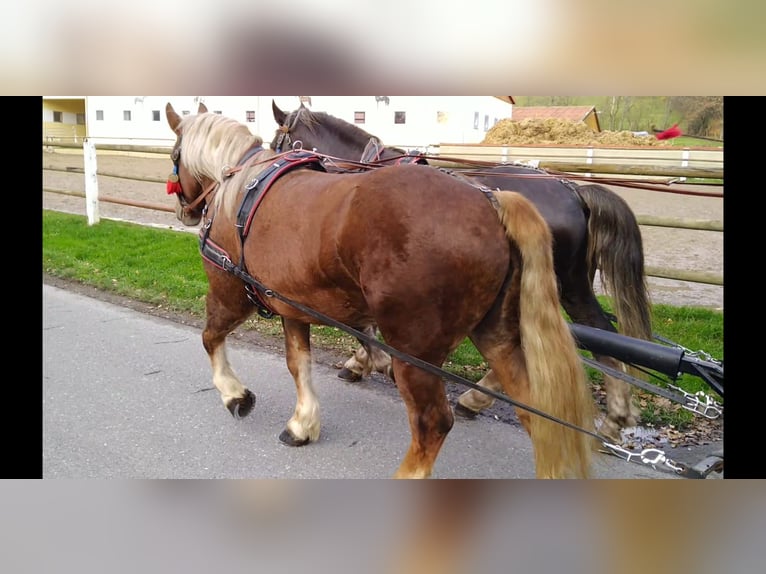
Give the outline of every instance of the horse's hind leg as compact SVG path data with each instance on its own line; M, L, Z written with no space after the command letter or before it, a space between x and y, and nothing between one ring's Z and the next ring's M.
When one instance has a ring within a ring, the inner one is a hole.
M295 409L293 414L279 438L284 443L290 446L301 446L318 439L320 432L319 404L312 383L310 344L310 324L283 318L282 322L285 336L286 360L288 368L295 382L297 395Z
M606 397L606 418L599 429L599 433L618 444L622 442L621 429L636 426L639 414L632 402L632 390L630 384L604 373L603 380ZM578 288L570 284L562 287L561 304L573 322L609 331L616 332L615 328L604 312L592 290L588 286L586 277L584 273L578 283L582 286ZM625 367L622 363L611 357L594 353L596 360L618 371L624 371Z
M461 394L458 399L455 408L455 413L466 418L474 418L480 411L492 406L496 400L490 395L474 389L471 389ZM476 384L479 386L497 392L502 392L502 386L498 378L492 370L489 370L485 376Z
M533 398L523 350L520 344L505 343L488 347L481 339L475 343L492 367L492 380L501 385L506 394L518 403L527 405L547 411L543 405L535 404ZM529 435L535 452L536 478L564 478L572 476L580 478L585 477L565 465L564 460L568 453L559 452L566 449L557 444L561 435L555 428L558 424L547 421L537 421L536 427L532 422L532 415L527 411L514 406L515 411L522 425ZM551 455L558 451L558 455Z
M394 378L393 371L391 364L391 357L378 347L369 345L362 344L345 363L343 367L338 373L338 377L348 381L355 382L360 380L371 373L373 369L393 379ZM376 328L373 326L365 328L364 333L372 338L376 335Z
M239 301L227 301L225 305L218 297L213 287L215 281L211 276L211 286L206 298L206 323L202 335L203 345L209 356L213 373L213 383L220 393L221 398L225 406L235 418L243 417L249 414L255 403L255 395L242 384L232 368L228 359L226 347L226 337L252 314L253 308L239 282L231 287L231 289L243 291Z
M344 364L337 376L342 379L347 381L354 382L360 381L364 377L370 374L372 366L372 362L364 346L359 346L352 355Z
M446 394L443 381L438 377L394 358L393 363L396 384L407 408L411 433L411 442L408 450L394 477L399 478L427 478L431 475L434 463L442 445L454 422L454 418Z

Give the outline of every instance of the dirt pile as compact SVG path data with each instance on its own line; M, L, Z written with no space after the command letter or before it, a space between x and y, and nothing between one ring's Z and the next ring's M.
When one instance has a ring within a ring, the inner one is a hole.
M661 146L669 144L656 139L653 135L635 135L630 131L609 131L595 132L584 123L550 118L546 119L526 119L519 121L508 119L501 120L487 132L486 136L482 143L496 145L580 145L621 146Z

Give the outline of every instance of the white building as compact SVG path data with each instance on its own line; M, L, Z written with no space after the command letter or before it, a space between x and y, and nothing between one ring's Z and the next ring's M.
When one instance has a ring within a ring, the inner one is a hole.
M385 144L410 149L423 149L441 143L480 143L488 129L501 119L511 117L513 100L508 96L43 96L43 117L44 139L74 139L83 137L83 133L95 143L133 145L171 146L175 139L166 122L164 109L169 101L178 113L196 113L200 101L210 110L234 118L248 125L253 133L261 136L265 142L271 141L278 126L272 117L272 98L282 110L288 112L298 108L302 101L314 111L324 111L356 125L381 139Z

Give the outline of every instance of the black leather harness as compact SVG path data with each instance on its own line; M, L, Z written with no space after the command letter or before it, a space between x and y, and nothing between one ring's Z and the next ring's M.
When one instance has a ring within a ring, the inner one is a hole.
M275 314L264 301L260 294L253 286L254 282L247 271L244 259L244 242L248 235L253 218L262 201L277 179L286 173L300 167L304 167L320 171L326 171L319 156L312 152L300 150L282 155L245 185L245 193L237 213L236 224L239 234L242 258L239 264L233 262L229 254L209 237L213 221L212 216L199 231L199 247L202 257L211 264L243 279L249 300L256 306L259 315L265 318L273 318ZM252 155L263 148L248 151L238 165L242 166Z

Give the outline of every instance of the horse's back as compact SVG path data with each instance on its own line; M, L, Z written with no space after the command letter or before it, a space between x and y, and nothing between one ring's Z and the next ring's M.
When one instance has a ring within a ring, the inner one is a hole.
M563 270L569 267L572 261L581 260L584 255L587 241L588 223L587 211L581 199L577 193L575 185L531 167L504 165L485 172L475 178L482 184L489 187L516 191L531 201L546 221L552 232L555 246L554 253L557 269Z
M575 190L574 184L569 184L557 177L552 176L543 171L528 167L507 165L496 167L475 178L487 187L512 190L518 192L534 203L538 210L552 228L561 225L571 225L576 222L585 225L583 205Z
M454 177L421 165L388 166L365 174L363 184L354 188L354 196L343 232L344 237L373 258L383 250L390 267L397 262L410 268L429 267L427 263L442 257L442 266L448 261L471 259L479 266L483 260L507 262L508 246L496 212L489 199L481 190ZM361 241L353 241L352 237L359 237Z

